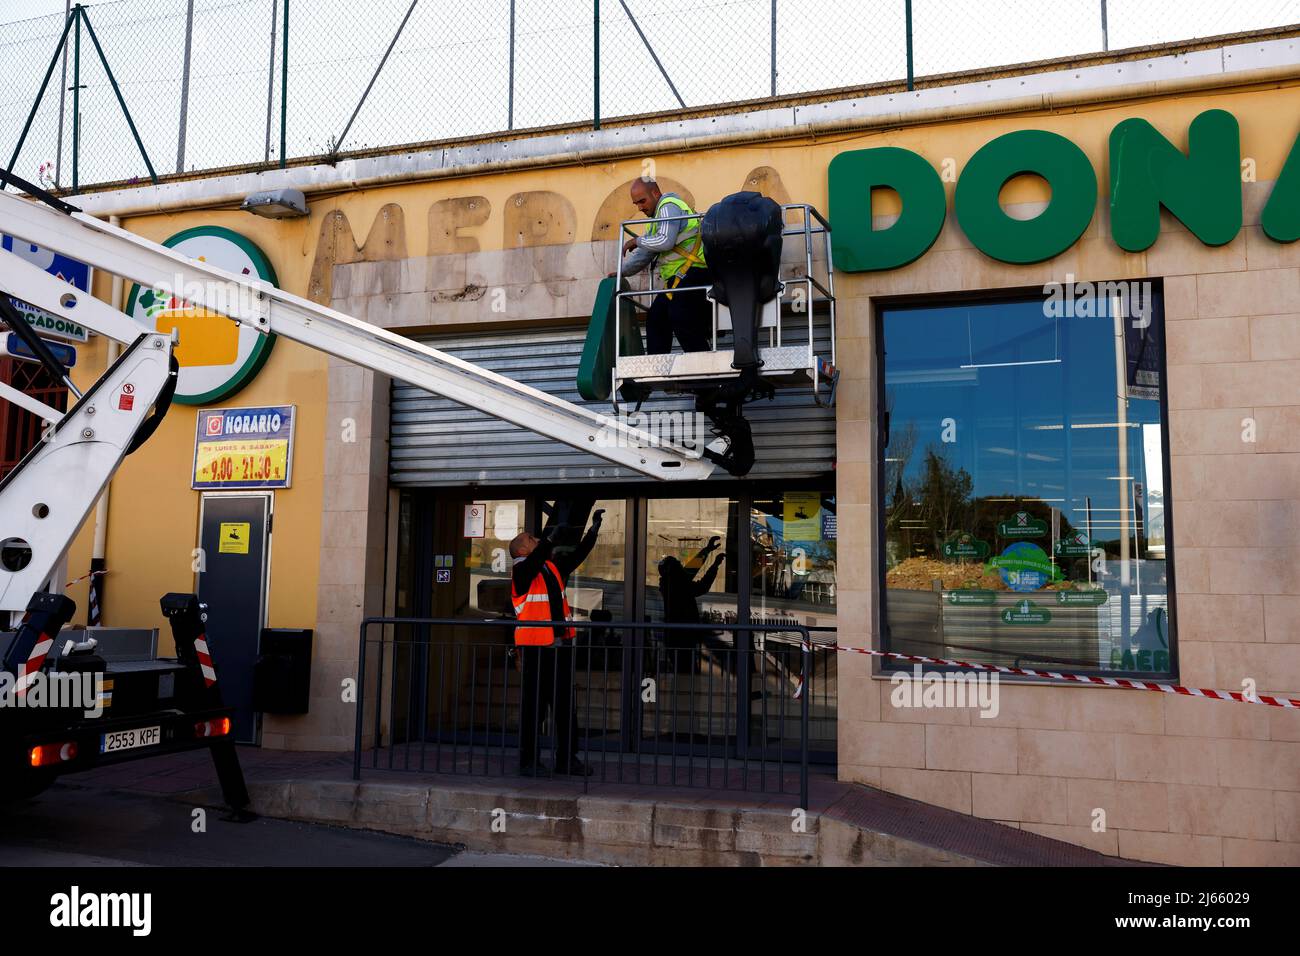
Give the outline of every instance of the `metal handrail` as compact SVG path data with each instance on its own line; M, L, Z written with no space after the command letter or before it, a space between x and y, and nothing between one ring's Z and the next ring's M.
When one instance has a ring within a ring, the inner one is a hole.
M783 339L783 312L781 305L784 289L793 284L807 284L807 363L812 375L815 400L820 404L820 379L814 348L816 305L825 303L830 325L830 366L835 367L836 355L835 299L829 223L810 203L788 203L781 206L783 226L781 236L804 236L804 275L783 280L777 294L777 314L774 345L781 348ZM667 291L684 292L707 291L711 286L683 286L670 290L656 285L654 269L650 268L648 288L641 290L623 290L623 257L620 250L616 271L615 322L622 323L621 302L626 299L634 310L648 311L649 305L637 299L650 298ZM620 221L620 235L637 236L632 226L701 219L705 213L698 212ZM814 236L818 236L826 262L826 284L822 283L814 274ZM617 407L618 363L621 357L621 337L616 327L611 389ZM711 351L718 351L719 302L711 299L712 320ZM802 215L801 221L793 226L784 221L789 210L799 210Z
M703 623L695 624L660 622L554 620L548 621L520 621L512 617L473 618L368 616L362 620L359 630L359 654L357 706L354 734L353 779L360 780L362 743L364 731L367 644L396 645L398 640L388 641L382 635L377 643L367 639L367 630L372 626L385 626L512 628L523 626L531 628L551 627L608 631L662 631L712 633L722 630L738 633L796 633L800 635L800 658L802 675L811 674L813 644L809 626L796 624L774 626L770 624L731 624ZM808 808L810 693L802 693L800 697L800 735L799 758L800 808ZM383 677L383 656L381 652L376 686L376 738L383 736L379 730ZM428 642L407 641L412 647ZM584 775L583 786L587 791L587 779Z
M694 291L707 291L713 287L710 285L697 285L693 286L678 286L671 290L662 289L662 288L639 290L626 290L619 293L621 297L631 298L637 296L643 296L657 294L667 291L671 291L675 293Z

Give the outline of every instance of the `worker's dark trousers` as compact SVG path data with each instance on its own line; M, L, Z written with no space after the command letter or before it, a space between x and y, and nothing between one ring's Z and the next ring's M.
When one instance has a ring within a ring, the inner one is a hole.
M572 678L573 650L571 641L563 647L526 646L518 648L522 658L522 686L520 728L520 765L525 768L537 764L540 725L546 719L549 706L551 712L550 731L552 736L556 770L567 770L576 751L575 737L577 730Z
M711 349L712 323L712 307L703 290L685 293L673 293L671 300L665 292L654 295L647 319L647 350L649 354L665 354L671 352L674 334L685 352L704 351ZM679 285L685 287L711 284L711 279L707 269L697 267L688 270Z

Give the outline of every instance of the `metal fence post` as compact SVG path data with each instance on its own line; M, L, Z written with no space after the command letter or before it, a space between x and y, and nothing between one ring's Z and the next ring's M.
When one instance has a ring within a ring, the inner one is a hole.
M13 173L17 160L34 120L62 49L66 57L66 44L68 33L72 25L74 16L79 21L79 15L80 7L78 6L66 21L59 42L55 50L22 131L19 136L7 168L7 172Z
M1108 21L1107 0L1100 0L1101 31L1102 37L1102 50L1107 53L1109 48L1108 41Z
M344 141L389 57L417 4L419 0L412 0L404 16L353 112L329 152L335 156L340 152Z
M286 168L287 92L288 60L288 34L289 0L284 0L284 10L282 34L281 94L280 139L280 168Z
M914 87L914 65L913 40L912 0L905 0L905 17L907 90L911 91Z
M593 0L594 12L594 96L593 129L600 130L600 0Z
M800 632L803 682L800 698L801 704L800 729L800 808L806 812L809 808L809 749L810 689L812 682L812 649L810 633L805 626Z
M273 100L275 72L276 46L278 19L277 20L278 6L277 0L272 0L271 32L268 74L268 86L266 116L264 154L264 162L269 162L269 154L271 139Z
M663 65L625 0L619 0L621 6L637 34L681 107L685 110L685 104L676 87Z
M770 29L770 95L775 98L777 91L777 36L776 32L777 10L777 0L771 0Z
M356 692L356 712L352 779L359 780L361 771L361 759L364 713L367 621L363 620L360 627L360 648L359 652L358 681Z
M80 50L82 7L80 3L74 7L75 27L73 98L72 132L73 136L73 169L72 192L77 194L79 186L79 143L80 121L79 101L80 93Z
M181 173L184 169L184 163L187 127L187 118L191 64L194 0L188 0L187 4L183 66L182 74L176 172Z
M508 104L508 113L507 130L513 130L515 71L516 12L516 0L510 0L509 31Z
M61 184L61 168L67 83L67 52L66 43L61 41L62 59L59 112L54 181L57 189ZM66 25L71 9L71 0L65 0L65 37L66 35Z
M81 7L81 20L85 22L86 29L103 68L135 142L147 169L151 182L156 185L158 181L156 173L150 161L145 147L130 113L120 87L108 62L106 55L85 9Z

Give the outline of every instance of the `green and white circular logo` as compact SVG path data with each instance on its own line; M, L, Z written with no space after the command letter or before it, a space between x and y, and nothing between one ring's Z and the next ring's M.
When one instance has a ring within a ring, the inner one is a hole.
M125 311L145 327L169 334L175 328L179 333L179 344L175 352L180 368L174 402L195 406L219 401L233 394L253 379L267 359L276 338L236 323L224 316L155 289L143 289L137 284L132 287ZM229 229L217 226L200 226L182 231L164 241L163 245L237 275L251 275L277 286L276 275L268 259L252 241Z

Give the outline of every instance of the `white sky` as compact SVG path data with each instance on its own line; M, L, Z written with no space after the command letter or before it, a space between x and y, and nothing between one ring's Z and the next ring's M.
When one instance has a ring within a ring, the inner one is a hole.
M343 146L392 145L498 131L507 128L510 0L421 0ZM273 0L196 0L185 167L202 168L262 161L266 151L268 78ZM291 0L288 155L319 155L342 130L411 1L404 0ZM916 75L1027 61L1101 49L1100 0L913 0ZM770 90L770 0L626 0L688 106L765 96ZM778 93L790 93L901 78L905 73L903 0L777 0ZM90 17L158 172L176 170L186 0L119 0L89 7ZM592 0L516 0L515 128L590 120L592 109ZM1300 0L1107 0L1111 49L1300 22ZM58 38L65 0L0 0L0 163L7 164ZM617 0L602 0L602 111L606 117L674 108L677 103ZM146 174L88 37L83 35L81 182L86 183ZM15 172L35 180L39 164L57 157L60 72L57 67ZM272 159L279 147L279 44L271 128ZM71 179L71 122L63 137L62 183Z
M0 23L6 23L50 14L61 13L66 9L65 4L68 0L0 0Z

